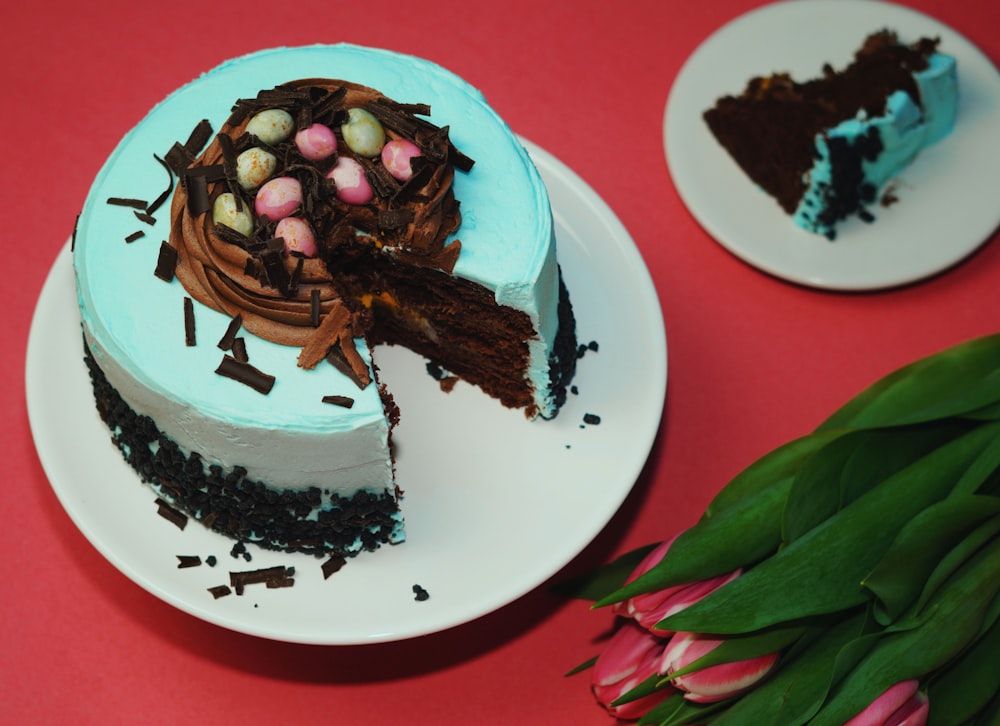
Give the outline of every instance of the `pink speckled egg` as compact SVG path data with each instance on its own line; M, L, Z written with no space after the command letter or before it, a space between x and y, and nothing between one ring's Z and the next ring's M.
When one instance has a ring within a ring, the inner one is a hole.
M314 233L307 221L297 217L285 217L276 225L275 236L283 239L285 255L296 252L307 257L315 257L317 253L317 247Z
M396 139L386 143L381 152L381 157L383 164L393 177L401 181L408 181L412 176L411 159L421 155L420 149L411 141L404 139Z
M277 177L270 180L260 187L256 195L254 204L257 215L261 217L265 216L272 221L278 221L292 214L302 204L303 194L301 184L297 179L290 177Z
M294 139L297 148L304 157L312 161L319 161L330 157L337 149L337 142L333 131L328 127L322 124L316 123L297 132Z
M371 201L374 195L372 188L365 175L362 165L356 160L349 157L341 156L327 175L336 184L336 196L346 203L360 205Z

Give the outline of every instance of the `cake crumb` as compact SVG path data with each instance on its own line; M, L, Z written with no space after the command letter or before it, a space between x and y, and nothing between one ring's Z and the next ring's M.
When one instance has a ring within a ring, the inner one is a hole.
M414 584L412 587L412 591L414 592L416 601L420 602L428 600L430 596L428 592L424 588L418 584Z

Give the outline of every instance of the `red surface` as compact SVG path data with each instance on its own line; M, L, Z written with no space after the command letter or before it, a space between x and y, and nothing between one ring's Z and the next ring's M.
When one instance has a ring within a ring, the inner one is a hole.
M107 0L100 3L17 3L2 23L3 148L0 177L5 204L2 272L8 308L2 359L4 381L0 430L5 462L0 535L0 721L7 723L329 723L610 724L589 697L586 676L562 677L567 670L591 656L610 619L578 602L560 602L544 586L490 616L447 632L394 644L353 647L313 647L272 642L226 631L171 608L127 580L94 550L62 511L35 455L24 402L24 356L33 308L50 264L69 235L92 178L119 138L167 93L228 57L275 45L348 41L413 53L438 61L478 85L514 129L572 166L611 205L642 251L660 293L669 341L669 393L658 443L635 490L613 522L566 571L575 573L691 524L711 497L729 478L766 451L809 430L859 389L902 364L973 336L995 332L1000 311L1000 248L996 237L968 261L922 284L875 294L820 293L771 279L738 261L710 239L686 212L672 185L661 149L661 122L668 90L683 61L715 28L760 3L755 0L539 3L532 0L351 3L174 2L157 11L142 3ZM913 0L908 4L959 30L996 62L1000 57L1000 5L969 0Z

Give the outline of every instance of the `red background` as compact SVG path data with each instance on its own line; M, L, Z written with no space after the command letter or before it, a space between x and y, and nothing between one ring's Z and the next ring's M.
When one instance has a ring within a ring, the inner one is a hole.
M669 344L669 391L658 442L632 495L604 532L559 576L580 571L692 524L712 495L737 472L771 448L810 430L851 395L896 367L965 339L997 330L1000 247L995 239L958 267L917 285L879 293L841 294L804 289L760 274L721 249L697 226L674 191L662 153L661 126L668 89L685 59L713 30L761 2L738 0L693 3L664 0L541 2L535 0L406 2L171 2L153 10L145 3L105 0L99 3L22 2L4 11L2 81L3 288L8 311L2 353L3 394L0 433L4 454L0 546L0 720L9 723L374 723L599 724L611 722L589 698L586 676L563 678L564 672L592 655L610 617L556 598L543 586L499 611L452 630L404 642L352 647L290 645L232 633L175 610L127 580L92 548L60 508L35 454L24 401L24 357L32 312L47 271L71 230L92 179L121 136L170 91L229 57L272 46L347 41L412 53L437 61L477 85L516 131L566 162L604 198L629 230L649 266L662 302ZM974 0L911 0L908 4L955 28L995 61L1000 60L1000 5Z

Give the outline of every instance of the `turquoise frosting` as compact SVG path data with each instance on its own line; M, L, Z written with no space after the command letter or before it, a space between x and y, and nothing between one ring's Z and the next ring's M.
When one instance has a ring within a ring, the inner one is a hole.
M111 382L136 411L149 415L184 449L202 451L209 462L246 466L252 479L304 487L320 482L346 492L367 482L392 490L392 470L387 458L388 431L376 385L362 390L326 363L309 372L296 366L298 349L275 344L245 333L251 364L277 378L268 396L213 373L223 354L215 345L227 327L228 318L195 302L198 345L184 345L183 300L187 293L177 280L167 283L153 276L160 244L169 234L169 201L156 213L154 225L143 223L128 209L106 203L111 196L155 200L167 186L167 172L153 159L186 137L199 121L207 118L218 131L237 100L287 81L311 77L338 78L369 86L400 102L430 104L432 123L449 127L453 143L476 162L470 173L457 172L454 187L464 220L456 235L463 247L454 272L495 292L497 302L528 313L540 335L531 345L531 372L541 413L552 412L547 386L548 356L556 331L558 282L551 212L545 186L522 144L474 87L434 63L397 53L342 44L270 49L230 60L169 95L123 138L96 178L77 224L74 259L83 329L92 352ZM351 409L321 403L321 398L332 393L356 399ZM140 229L146 236L128 244L124 238ZM359 352L370 362L370 350L359 340Z
M860 116L846 120L818 135L815 140L817 157L808 175L809 184L793 216L795 223L808 230L829 236L833 236L833 225L817 219L816 210L824 208L827 202L833 174L831 162L830 140L841 139L851 146L874 131L878 134L883 148L875 158L861 161L865 182L877 191L910 164L920 151L948 135L953 129L957 112L958 89L956 63L954 57L938 53L928 58L928 68L914 74L920 97L914 100L906 91L897 91L887 98L884 114L873 117Z

